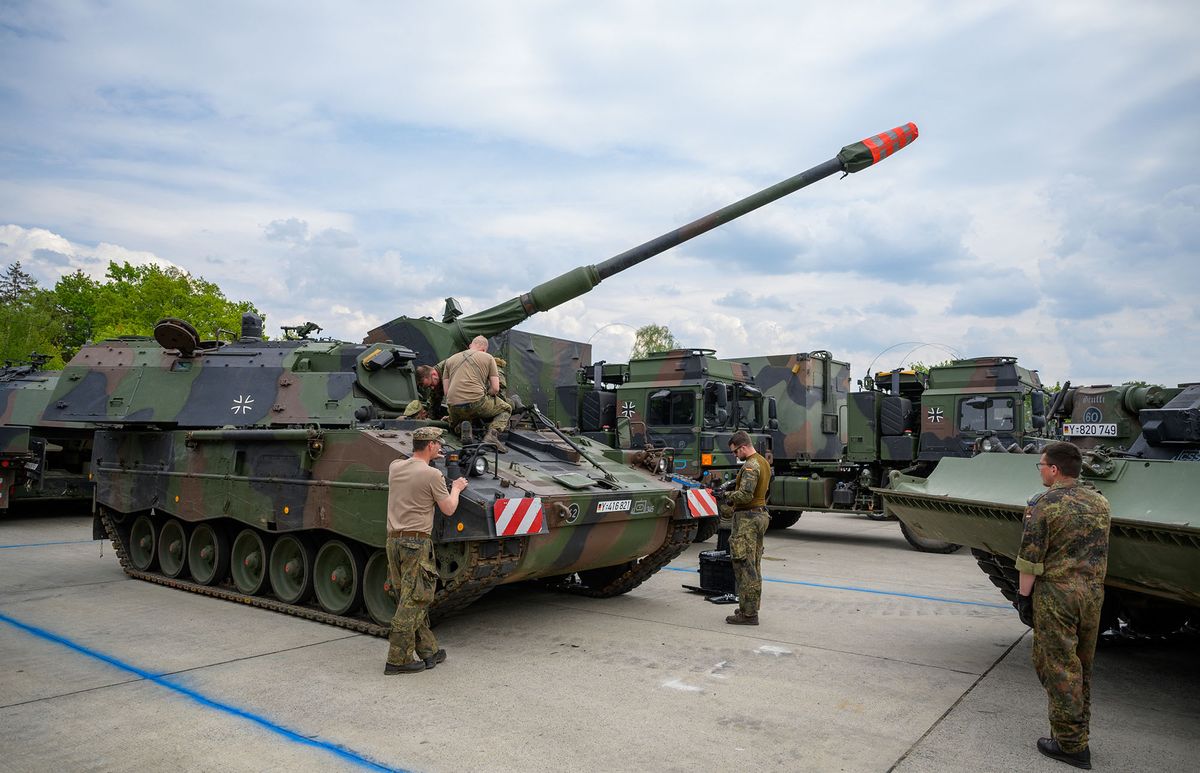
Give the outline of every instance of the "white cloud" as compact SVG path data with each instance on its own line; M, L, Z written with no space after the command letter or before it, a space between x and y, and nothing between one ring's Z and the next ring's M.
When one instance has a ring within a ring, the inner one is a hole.
M826 348L861 372L880 351L902 339L947 344L967 355L1012 354L1077 381L1196 380L1198 263L1197 150L1188 133L1199 118L1200 53L1192 39L1200 8L1188 3L1064 2L1038 6L998 0L951 8L943 4L648 3L560 4L546 2L409 4L375 3L349 7L208 5L203 14L164 4L9 4L0 14L0 221L11 224L0 259L19 259L45 282L76 266L94 271L109 259L169 260L267 311L272 326L312 319L334 336L357 341L373 325L401 314L439 316L447 294L478 312L578 265L593 264L830 157L844 144L911 119L922 129L915 146L847 180L827 180L606 281L591 293L528 321L526 328L593 342L598 358L622 359L633 340L628 326L666 322L683 342L733 355Z

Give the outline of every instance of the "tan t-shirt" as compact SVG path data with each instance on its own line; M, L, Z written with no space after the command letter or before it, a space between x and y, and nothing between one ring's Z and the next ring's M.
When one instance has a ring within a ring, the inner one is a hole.
M412 458L403 460L394 460L389 467L389 484L387 514L387 526L389 531L410 530L431 533L436 503L449 497L444 477L440 471L419 459Z
M493 356L486 352L469 349L450 356L445 362L441 373L445 385L446 403L451 406L474 402L487 395L491 376L499 378L499 371Z

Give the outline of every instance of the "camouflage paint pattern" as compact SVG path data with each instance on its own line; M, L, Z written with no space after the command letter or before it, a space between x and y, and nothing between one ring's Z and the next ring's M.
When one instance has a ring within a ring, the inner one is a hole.
M41 371L39 364L23 363L0 368L0 511L16 501L43 502L48 506L51 500L85 500L91 496L90 468L91 429L86 423L44 420L42 415L52 397L59 378L59 371Z
M424 538L403 537L387 539L386 549L391 587L395 589L398 603L391 625L387 663L396 666L432 657L438 651L438 642L430 627L429 608L434 598L438 576L431 539Z
M575 385L578 370L591 361L591 345L587 344L518 330L509 330L490 336L488 352L505 361L506 394L517 394L525 405L535 405L549 416L558 413L558 387ZM465 347L459 347L446 327L429 319L400 317L372 330L365 339L367 343L386 342L402 345L415 353L414 365L433 365Z
M847 407L850 379L849 363L835 361L827 351L737 358L733 361L744 363L752 377L752 383L768 397L775 397L780 428L772 432L772 450L776 461L806 460L835 460L840 457L847 442Z
M384 547L388 465L412 454L412 431L426 423L390 418L417 394L411 352L397 345L294 341L237 343L185 357L141 340L105 342L87 348L67 367L52 410L58 415L100 420L100 412L121 412L125 429L103 428L96 433L94 454L98 504L118 514L150 513L191 523L220 518L271 533L301 532L346 538L373 550ZM489 472L472 478L453 519L435 519L438 545L498 539L492 508L496 499L540 497L544 515L542 533L516 538L529 542L511 581L621 564L649 554L665 541L671 520L690 518L678 484L630 466L624 454L613 460L605 447L581 437L577 442L595 464L550 431L512 428L509 455L486 454ZM94 392L101 381L124 399L118 407ZM453 435L446 435L445 453L456 456L465 450Z
M1076 580L1067 582L1036 582L1033 589L1034 621L1032 659L1036 673L1047 694L1049 722L1052 736L1064 750L1073 753L1088 747L1089 740L1091 680L1095 649L1099 633L1104 593L1102 584Z
M761 564L765 533L770 522L770 517L766 511L747 511L733 513L733 528L729 543L731 560L740 610L745 616L756 617L760 608L762 583Z
M1049 718L1053 736L1066 751L1076 752L1088 746L1091 670L1099 629L1109 548L1110 508L1106 499L1089 485L1065 485L1058 483L1031 498L1025 512L1022 537L1015 564L1018 571L1036 576L1033 591L1034 615L1033 664L1049 700Z
M1070 387L1059 412L1062 416L1061 435L1080 448L1095 448L1103 446L1127 449L1141 433L1140 411L1147 408L1161 408L1182 391L1184 387L1168 388L1130 384L1116 386L1102 385ZM1093 434L1098 424L1112 430L1115 434Z
M1026 435L1033 433L1024 408L1025 395L1042 387L1037 373L1019 366L1014 357L980 357L960 360L930 369L928 384L921 397L919 459L934 462L948 456L971 456L974 452L975 442L987 432L1006 447L1023 443Z

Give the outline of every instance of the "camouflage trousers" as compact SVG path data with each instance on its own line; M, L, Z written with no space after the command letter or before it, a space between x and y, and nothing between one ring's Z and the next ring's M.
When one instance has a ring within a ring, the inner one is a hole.
M761 576L761 560L763 553L763 540L770 518L766 510L735 511L733 522L733 529L730 539L730 555L740 609L744 616L757 616L760 605L762 581Z
M449 406L448 422L456 433L463 421L472 421L478 419L489 423L489 429L498 433L507 429L511 415L512 409L510 404L496 396L488 395L463 407Z
M1049 718L1052 736L1064 751L1077 752L1088 746L1090 715L1090 689L1093 660L1099 631L1099 622L1104 593L1103 586L1081 581L1049 582L1038 578L1033 588L1034 624L1032 660L1039 679L1048 694Z
M400 665L433 656L438 651L438 643L429 626L428 609L433 600L438 577L431 539L416 537L388 537L386 545L390 583L399 603L391 624L387 662L393 665Z

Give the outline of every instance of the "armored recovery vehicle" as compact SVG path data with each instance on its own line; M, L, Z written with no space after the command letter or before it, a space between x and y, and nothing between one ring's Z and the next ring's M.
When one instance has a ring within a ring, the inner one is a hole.
M81 423L42 420L42 414L55 389L59 373L42 369L49 357L34 354L27 362L5 364L0 370L0 514L17 505L35 509L39 512L67 507L84 507L91 496L92 486L90 479L91 428Z
M48 420L94 422L106 426L96 433L93 463L97 484L95 537L110 537L126 571L134 577L382 635L395 605L388 583L384 544L388 465L411 454L413 431L424 423L401 419L403 408L417 396L413 363L443 360L478 335L500 337L525 318L579 296L601 281L688 239L838 171L858 172L915 139L916 127L911 124L845 148L836 158L597 265L578 268L491 309L464 317L451 299L444 322L402 317L371 333L366 344L304 340L265 341L251 318L236 342L203 341L184 320L162 320L153 339L111 340L87 346L67 365L45 415ZM698 490L687 493L666 475L663 452L617 450L554 429L533 402L509 434L504 454L464 436L447 444L446 476L471 476L453 518L434 517L440 582L431 611L437 616L460 609L497 584L541 577L575 592L604 597L627 592L670 561L691 542L699 519L714 514Z
M672 449L675 474L712 484L727 481L736 473L737 461L726 446L733 432L745 429L774 469L768 501L774 529L789 527L806 511L859 514L878 519L889 517L874 487L885 484L892 469L925 476L945 456L970 456L981 443L1019 443L1045 426L1044 403L1037 373L1021 368L1013 357L980 357L932 367L927 375L901 370L876 374L860 391L850 392L850 365L835 359L828 351L723 359L708 349L679 349L651 354L624 364L603 363L580 371L577 386L560 388L559 406L576 406L575 412L556 417L581 428L588 436L622 448L660 447ZM902 525L903 534L913 547L924 552L953 552L958 545L917 536ZM1033 404L1028 417L1024 409L1026 395Z
M1091 388L1076 395L1075 399L1090 395L1097 399L1079 407L1105 405L1124 413L1142 404L1136 415L1141 431L1126 449L1090 444L1085 448L1082 478L1109 499L1112 515L1110 547L1102 625L1130 633L1159 634L1200 623L1200 463L1200 384L1164 390L1126 385L1118 388ZM1012 447L966 459L945 459L926 480L898 474L880 492L888 506L911 530L927 537L954 541L970 546L982 570L1011 602L1015 599L1018 575L1013 562L1019 547L1026 501L1042 489L1035 465L1040 447L1026 453ZM1123 420L1117 413L1090 417L1119 428ZM1092 438L1098 430L1084 430L1081 437ZM1175 395L1163 402L1162 392Z

